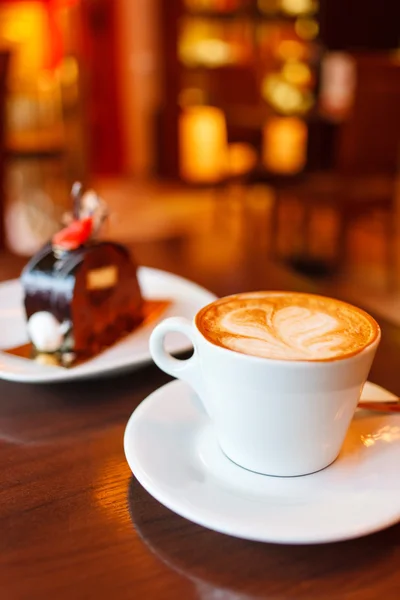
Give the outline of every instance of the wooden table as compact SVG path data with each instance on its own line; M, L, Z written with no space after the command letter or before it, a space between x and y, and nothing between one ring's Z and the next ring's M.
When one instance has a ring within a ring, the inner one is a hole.
M364 538L343 543L305 547L278 546L235 539L197 526L169 511L152 498L132 476L124 457L122 441L125 425L132 412L147 395L170 379L152 364L132 374L103 380L59 385L25 385L0 382L0 598L5 600L124 599L150 600L231 599L269 598L274 599L390 599L400 598L400 525ZM167 269L189 276L219 294L259 288L306 289L317 291L315 285L259 260L245 249L230 272L218 270L218 263L212 255L199 266L183 240L158 245L144 244L134 249L140 263ZM369 379L400 394L400 330L382 322L383 340ZM3 279L17 275L23 261L0 255L0 272Z

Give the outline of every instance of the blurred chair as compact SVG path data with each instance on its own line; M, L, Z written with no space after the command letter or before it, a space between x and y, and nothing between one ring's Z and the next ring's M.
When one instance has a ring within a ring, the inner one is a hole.
M5 108L6 88L9 60L10 57L8 52L0 51L0 250L5 246L4 215L4 173L5 151Z
M395 250L396 232L396 184L398 176L400 141L400 59L387 54L355 56L357 81L351 113L348 118L338 125L334 154L334 164L332 169L306 175L298 181L280 183L276 187L276 200L271 221L271 252L277 256L280 206L289 195L297 199L302 207L302 236L305 260L309 250L312 214L315 208L327 206L336 212L339 223L334 262L336 268L341 268L348 257L347 244L349 230L354 221L367 213L378 210L385 215L386 258L387 272L390 280L394 274L396 254Z

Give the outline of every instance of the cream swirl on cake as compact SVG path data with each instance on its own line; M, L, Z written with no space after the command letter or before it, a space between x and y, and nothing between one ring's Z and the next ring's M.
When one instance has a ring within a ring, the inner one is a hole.
M196 319L197 325L204 336L212 343L242 353L260 357L284 360L323 361L343 358L356 353L376 339L379 329L375 321L362 310L341 301L310 294L271 292L258 292L247 294L241 294L219 300L201 310Z

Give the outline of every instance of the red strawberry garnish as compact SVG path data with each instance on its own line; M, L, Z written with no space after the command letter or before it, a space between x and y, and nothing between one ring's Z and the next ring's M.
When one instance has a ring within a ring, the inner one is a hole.
M90 237L92 233L93 225L92 218L88 217L80 220L74 220L71 224L54 235L52 240L53 246L66 251L76 249L85 243Z

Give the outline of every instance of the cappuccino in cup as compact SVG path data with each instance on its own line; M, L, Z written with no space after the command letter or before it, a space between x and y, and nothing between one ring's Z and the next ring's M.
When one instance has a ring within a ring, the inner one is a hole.
M296 476L312 473L328 466L338 457L380 341L380 328L374 319L361 309L338 300L312 294L268 291L239 294L219 299L201 309L192 321L177 317L167 319L156 326L150 338L150 350L155 363L167 373L188 383L198 395L213 424L216 437L224 454L239 466L262 474L278 476ZM194 355L187 360L179 360L166 353L163 340L168 332L184 333L193 343Z
M340 359L354 355L375 340L379 330L375 321L365 312L346 303L326 297L302 293L267 292L241 294L221 299L202 309L196 317L196 324L203 336L212 343L223 348L249 355L271 359L307 361L326 361Z

